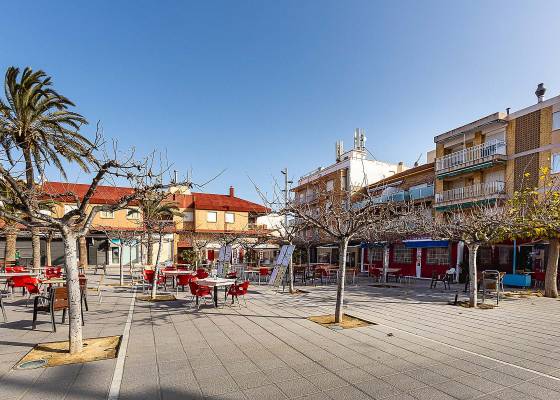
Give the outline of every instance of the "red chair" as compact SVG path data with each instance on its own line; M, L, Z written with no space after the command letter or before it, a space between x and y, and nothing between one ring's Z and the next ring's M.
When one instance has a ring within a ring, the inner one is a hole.
M265 267L261 267L260 269L259 267L259 274L258 272L259 280L259 286L261 283L261 277L265 277L265 280L270 274L270 273L269 269Z
M231 279L237 279L237 272L235 271L231 271L233 272L230 272L226 274L226 278Z
M189 285L190 283L191 282L196 280L197 278L196 276L191 274L186 274L188 275L177 275L177 279L176 284L177 284L176 289L177 294L179 286L181 286L183 291L185 290L185 286Z
M209 276L208 272L204 269L202 268L200 268L196 270L196 277L199 279L204 279L208 277Z
M543 271L537 271L533 273L533 278L534 282L533 283L534 287L539 288L544 288L545 277L546 273Z
M240 305L239 298L239 296L242 296L246 307L246 301L245 296L247 293L250 282L246 281L242 283L237 285L232 285L229 289L226 296L232 296L232 304L234 304L236 298L238 300L238 304Z
M40 293L39 286L39 282L36 277L28 276L18 276L12 278L12 290L20 287L23 289L23 293L27 292L28 296L27 300L32 296L31 295ZM26 302L27 307L27 301Z
M374 278L375 280L379 282L381 279L381 270L373 266L369 266L368 271L369 276Z
M45 271L45 275L46 279L57 278L61 278L62 274L62 267L46 267Z
M199 309L198 298L203 298L206 305L206 298L208 297L212 298L213 297L212 290L210 287L206 286L197 285L196 280L192 280L189 284L189 288L192 295L196 300L197 305L197 309Z
M143 272L142 281L142 285L143 293L145 293L145 289L146 283L148 287L152 286L154 282L154 278L155 272L154 270L146 269L144 269ZM163 283L163 281L160 274L160 277L158 277L157 284L159 285Z

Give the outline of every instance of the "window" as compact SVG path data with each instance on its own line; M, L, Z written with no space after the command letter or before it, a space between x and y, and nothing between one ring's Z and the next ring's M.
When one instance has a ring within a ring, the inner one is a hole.
M394 262L399 263L411 263L412 261L412 253L411 249L407 248L403 245L397 245L394 247L393 260Z
M511 265L512 261L512 248L506 247L499 247L499 263L500 265L504 265L506 266Z
M330 179L332 180L327 181L326 184L326 190L329 191L333 191L334 187L334 180Z
M383 248L379 247L374 247L368 250L371 252L371 261L374 262L379 262L383 261Z
M193 211L186 211L183 215L183 221L186 222L193 222L194 220L194 215Z
M430 265L449 265L449 248L444 247L442 248L427 248L427 258L426 262Z
M127 212L127 219L133 220L137 220L141 217L140 216L138 209L128 209Z
M106 219L113 219L114 217L114 211L109 211L103 210L105 211L101 211L100 214L101 218Z
M492 264L492 248L490 247L480 247L478 251L478 254L479 262L481 266L487 266Z
M209 211L207 213L207 222L212 223L216 223L217 221L217 212Z
M560 129L560 112L555 112L554 111L553 116L552 130L556 130Z
M551 173L560 173L560 153L553 153L551 157Z
M234 223L235 221L235 214L232 212L226 212L225 215L225 222L228 223Z

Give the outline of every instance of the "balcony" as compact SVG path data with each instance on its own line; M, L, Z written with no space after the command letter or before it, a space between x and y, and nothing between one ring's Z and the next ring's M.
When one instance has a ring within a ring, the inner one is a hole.
M497 163L506 161L507 157L505 140L498 140L496 139L468 148L458 151L436 159L435 169L437 177L458 175L456 174L476 170L489 167Z
M430 186L418 188L411 189L409 190L409 194L410 200L419 200L429 198L434 196L434 187L435 186L431 185Z
M435 202L436 208L443 208L460 204L468 203L472 203L483 200L491 200L505 197L505 183L500 181L482 183L448 190L435 194Z

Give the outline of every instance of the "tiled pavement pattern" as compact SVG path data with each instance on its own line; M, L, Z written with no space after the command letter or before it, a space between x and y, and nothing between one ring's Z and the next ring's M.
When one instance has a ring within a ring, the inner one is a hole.
M335 290L333 286L309 288L310 293L297 296L275 294L266 287L254 287L246 308L202 308L197 313L180 293L180 301L165 303L136 303L120 395L120 399L279 399L295 398L316 399L528 399L560 399L560 381L475 355L481 354L548 375L560 377L560 340L558 300L535 298L504 301L498 310L471 310L446 305L455 292L431 291L427 288L405 289L373 288L363 284L348 287L346 299L349 313L379 323L368 327L338 331L325 328L307 320L306 316L333 312ZM50 334L3 328L0 324L0 356L3 360L0 381L0 398L104 398L113 373L114 361L30 371L8 371L14 361L28 350L30 344L54 337ZM90 336L120 333L124 326L130 298L128 293L111 293L105 297L94 317L89 312L87 332ZM11 307L10 313L25 312L22 308Z
M66 340L68 336L68 326L60 324L61 312L57 312L57 333L51 333L50 315L43 313L38 316L37 330L31 330L32 321L33 299L25 307L25 300L19 292L12 300L4 299L8 315L8 324L3 324L0 315L0 400L25 399L39 399L43 400L60 399L76 400L107 399L107 391L113 375L115 360L108 360L91 363L29 370L12 370L13 366L37 343ZM98 304L98 297L90 294L88 303L90 311L85 313L84 337L98 337L122 334L131 299L131 292L127 290L113 288L106 292L102 292L102 302ZM99 278L91 277L92 282Z
M556 300L537 298L505 301L495 310L470 310L445 304L454 295L440 291L374 288L364 285L349 288L347 299L348 312L380 324L364 328L340 331L327 329L305 319L309 315L333 312L334 288L311 288L311 293L293 297L257 287L246 308L204 309L197 313L192 313L186 302L151 305L137 302L120 398L202 399L277 399L294 398L317 399L519 399L560 399L560 381L448 347L444 343L551 375L560 377L560 359L558 339L558 304Z

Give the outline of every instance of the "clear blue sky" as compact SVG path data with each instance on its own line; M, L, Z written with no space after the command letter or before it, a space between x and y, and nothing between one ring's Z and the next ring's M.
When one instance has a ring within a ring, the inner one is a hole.
M176 1L11 1L3 3L0 27L0 70L12 65L42 69L53 76L56 88L78 104L77 110L93 122L101 119L106 136L119 138L121 147L135 146L143 154L154 148L165 150L182 174L192 167L195 181L202 182L225 168L226 172L204 190L224 194L231 183L242 197L258 200L248 175L266 190L282 167L288 166L293 179L314 168L333 162L335 140L342 139L349 148L354 127L366 128L368 147L377 159L412 164L418 156L433 147L433 136L492 112L520 108L535 102L534 90L540 81L548 88L547 97L560 94L560 1L302 1Z

